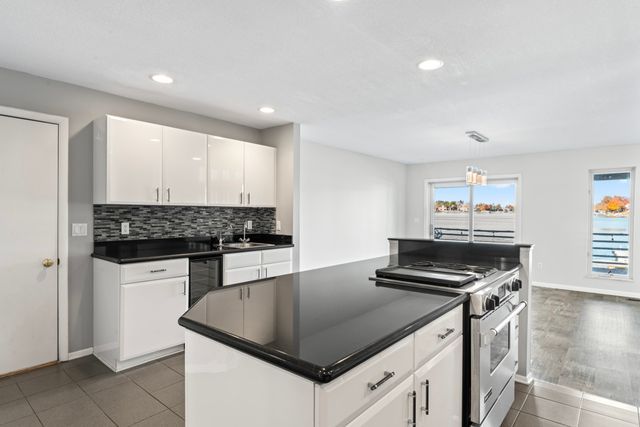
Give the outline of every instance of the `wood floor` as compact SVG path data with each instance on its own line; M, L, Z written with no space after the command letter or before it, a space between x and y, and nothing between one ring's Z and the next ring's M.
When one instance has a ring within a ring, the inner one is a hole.
M532 300L532 371L535 378L636 406L640 405L640 302L623 298L576 292L534 287Z

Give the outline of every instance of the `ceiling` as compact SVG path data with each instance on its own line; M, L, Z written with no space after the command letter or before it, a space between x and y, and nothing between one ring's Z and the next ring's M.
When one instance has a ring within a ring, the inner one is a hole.
M387 0L193 0L181 2L164 0L55 0L0 0L0 66L133 98L262 128L290 122L301 122L303 139L408 163L412 163L640 142L640 3L636 0L487 0L483 1ZM444 60L444 68L430 72L419 71L416 64L429 56ZM475 129L492 139L482 147L469 143L463 132ZM150 73L166 72L175 78L175 84L163 87L149 80ZM261 105L274 105L277 113L267 116L257 111Z

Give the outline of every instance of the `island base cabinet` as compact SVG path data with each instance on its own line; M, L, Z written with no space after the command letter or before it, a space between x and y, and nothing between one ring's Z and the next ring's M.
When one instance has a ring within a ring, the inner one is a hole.
M354 420L347 425L347 427L407 427L413 421L413 410L415 397L413 392L414 388L413 378L410 377L406 379Z
M161 280L121 285L121 334L120 359L125 360L184 343L184 330L178 325L177 320L187 309L188 278L183 278Z
M413 386L416 391L417 406L416 413L416 427L460 427L462 423L462 378L463 356L463 339L461 335L454 341L415 372Z
M314 427L314 383L289 372L205 337L187 330L185 338L185 424L190 427L209 427L213 426L228 427Z

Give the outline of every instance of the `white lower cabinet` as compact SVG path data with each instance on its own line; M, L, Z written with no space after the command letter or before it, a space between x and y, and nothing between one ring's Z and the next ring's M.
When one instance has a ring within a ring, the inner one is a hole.
M184 342L184 329L178 325L178 320L188 309L189 280L188 273L188 259L183 259L136 263L122 265L94 258L94 289L93 348L95 356L114 371L127 369L182 350Z
M416 426L421 427L457 427L462 425L462 381L463 339L462 335L431 359L414 373L414 386L416 391L417 407Z
M278 248L274 249L226 254L223 257L223 286L274 277L292 273L292 248Z
M151 353L155 351L183 344L184 340L184 330L177 324L177 319L188 309L187 304L188 278L175 278L122 285L121 288L120 359L125 360Z
M261 270L262 268L261 277L264 278L274 277L278 276L292 273L292 263L291 261L285 262L270 264L262 265Z
M261 279L261 268L259 264L250 267L246 267L230 269L225 269L223 276L223 283L225 286L240 283Z
M401 427L406 427L412 419L413 413L413 391L414 389L413 378L409 377L397 386L346 426L349 427L389 427L396 426Z

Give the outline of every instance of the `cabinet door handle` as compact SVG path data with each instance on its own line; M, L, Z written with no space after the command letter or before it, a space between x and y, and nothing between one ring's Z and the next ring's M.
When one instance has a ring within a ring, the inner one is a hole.
M240 203L242 206L243 202L243 192L240 192Z
M167 202L170 202L171 200L171 195L170 188L167 188Z
M239 294L240 300L243 300L243 289L241 288L239 288Z
M156 202L159 202L160 200L160 188L158 187L156 187Z
M408 394L408 396L411 401L412 411L411 416L412 414L412 418L408 419L408 425L415 427L417 423L417 405L416 398L417 392L413 391Z
M455 332L455 329L453 328L447 328L445 333L443 334L438 334L439 339L443 340L445 339L453 333Z
M384 373L384 377L382 379L375 383L368 383L368 386L371 391L374 391L394 376L395 376L395 371L389 372L385 371Z
M421 407L421 410L427 415L429 415L429 386L430 388L429 380L420 383L425 386L425 406Z
M247 195L247 204L250 205L251 203L251 195L250 191Z
M156 273L165 272L168 270L166 268L163 268L159 269L151 270L148 272L152 273Z
M261 276L261 271L260 267L257 268L258 277L260 280Z
M265 267L265 278L269 277L268 276L268 267Z
M183 282L183 295L187 296L187 284L186 280L184 281Z

